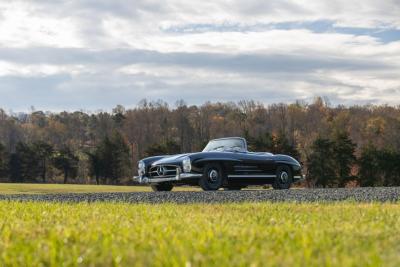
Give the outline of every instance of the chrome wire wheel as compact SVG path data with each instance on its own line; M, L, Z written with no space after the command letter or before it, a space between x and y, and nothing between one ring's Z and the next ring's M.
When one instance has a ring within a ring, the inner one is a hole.
M209 170L208 174L208 178L210 182L214 183L218 181L219 175L218 170L212 169L210 170Z
M205 166L204 166L202 179L201 177L199 180L199 184L203 190L208 191L213 190L217 190L222 187L222 186L224 179L224 175L223 170L221 165L217 163L210 163Z
M289 176L287 172L286 171L282 171L280 175L280 180L282 184L286 184L288 182Z
M279 167L278 165L276 172L276 176L275 180L272 185L273 188L276 189L288 189L290 188L293 181L292 172L290 167L286 165L280 165Z

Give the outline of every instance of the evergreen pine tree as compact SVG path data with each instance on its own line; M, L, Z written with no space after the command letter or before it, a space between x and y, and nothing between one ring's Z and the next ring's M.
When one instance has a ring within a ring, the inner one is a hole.
M70 149L66 147L56 152L53 158L53 163L56 168L63 172L64 177L63 181L65 185L67 183L69 178L75 178L77 174L79 160Z
M148 147L145 152L145 155L149 157L152 156L166 155L170 155L179 154L180 152L180 145L174 141L172 140L168 140L164 143L158 144L154 144Z
M110 177L113 181L113 183L119 183L119 179L125 177L130 176L130 151L129 147L123 137L119 132L114 132L112 136L110 141L111 157L112 157L111 162L111 175Z
M356 146L349 137L347 132L342 131L336 134L333 141L333 154L335 163L336 175L338 179L338 185L343 187L346 183L352 179L351 172L352 166L356 163L356 158L354 154Z
M33 143L32 147L36 154L37 159L39 165L38 166L40 173L41 178L44 183L46 182L46 177L47 171L49 167L50 160L52 157L54 151L53 146L45 142L39 141L41 142L37 142Z
M12 174L12 180L20 182L29 181L35 181L37 177L39 177L41 170L39 162L41 161L33 145L20 142L16 146L16 151L12 157L10 161L10 171Z
M358 161L359 168L358 177L359 182L361 186L373 186L378 184L379 176L378 154L378 150L371 143L361 149L361 155Z
M116 131L110 136L112 137L107 136L97 145L94 152L87 153L89 157L90 161L90 171L92 175L96 177L96 181L98 184L101 180L104 184L108 182L115 184L119 183L120 178L126 177L131 175L130 149L124 138L120 133Z
M328 139L318 137L314 142L312 146L312 152L308 158L308 177L315 182L315 184L319 186L326 187L333 184L336 179L334 166L333 147L333 143Z
M8 156L5 149L4 145L1 142L0 144L0 177L2 177L6 176L7 172L7 160Z
M274 153L279 154L284 154L292 156L294 158L298 159L300 158L299 153L294 145L290 144L289 140L288 139L285 134L286 133L281 132L273 138L274 148Z

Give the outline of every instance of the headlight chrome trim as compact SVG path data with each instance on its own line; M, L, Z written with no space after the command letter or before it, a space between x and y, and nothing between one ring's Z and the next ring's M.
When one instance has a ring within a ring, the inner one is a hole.
M138 172L139 176L144 176L145 174L145 164L142 160L138 162Z
M191 161L189 157L187 155L182 161L183 172L188 173L190 172L192 168L191 163Z

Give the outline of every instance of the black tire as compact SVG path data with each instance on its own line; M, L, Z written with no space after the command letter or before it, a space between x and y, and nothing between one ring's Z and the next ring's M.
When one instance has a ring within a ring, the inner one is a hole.
M208 164L204 167L203 172L203 176L200 178L199 183L200 187L205 191L212 191L217 190L222 186L224 179L224 174L220 165L219 164L211 163L213 164Z
M174 186L170 183L161 183L159 184L152 184L151 187L154 192L165 191L171 191L173 187Z
M288 189L290 188L293 181L292 171L291 170L288 166L284 165L279 165L276 171L276 177L274 182L272 185L273 188L278 190L283 189Z

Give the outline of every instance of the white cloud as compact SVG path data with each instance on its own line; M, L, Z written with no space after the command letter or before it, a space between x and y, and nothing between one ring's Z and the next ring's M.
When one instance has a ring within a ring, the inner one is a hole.
M78 38L78 29L74 27L72 18L64 17L63 18L40 15L36 15L29 4L14 2L9 2L11 3L0 4L0 9L2 12L0 28L0 45L10 47L24 47L45 45L55 47L81 47L82 43Z
M192 103L201 103L213 96L215 100L228 101L251 98L269 103L275 101L289 102L298 99L310 99L318 94L332 97L335 103L365 103L369 102L399 104L399 99L393 95L399 93L400 79L397 74L400 70L400 36L392 42L386 42L367 31L360 34L356 30L336 31L334 27L351 27L371 28L376 32L387 29L400 29L400 4L397 0L377 1L373 0L357 1L333 0L319 1L304 0L238 1L229 0L199 1L170 0L162 2L155 0L91 0L87 1L73 0L34 0L30 1L17 0L0 3L0 95L0 106L17 108L32 105L45 108L109 108L119 103L128 105L136 103L142 98L162 98L172 102L181 97ZM331 29L320 31L312 29L328 21ZM304 23L313 23L312 27L304 27ZM288 23L276 28L277 23ZM289 26L294 23L295 29Z

